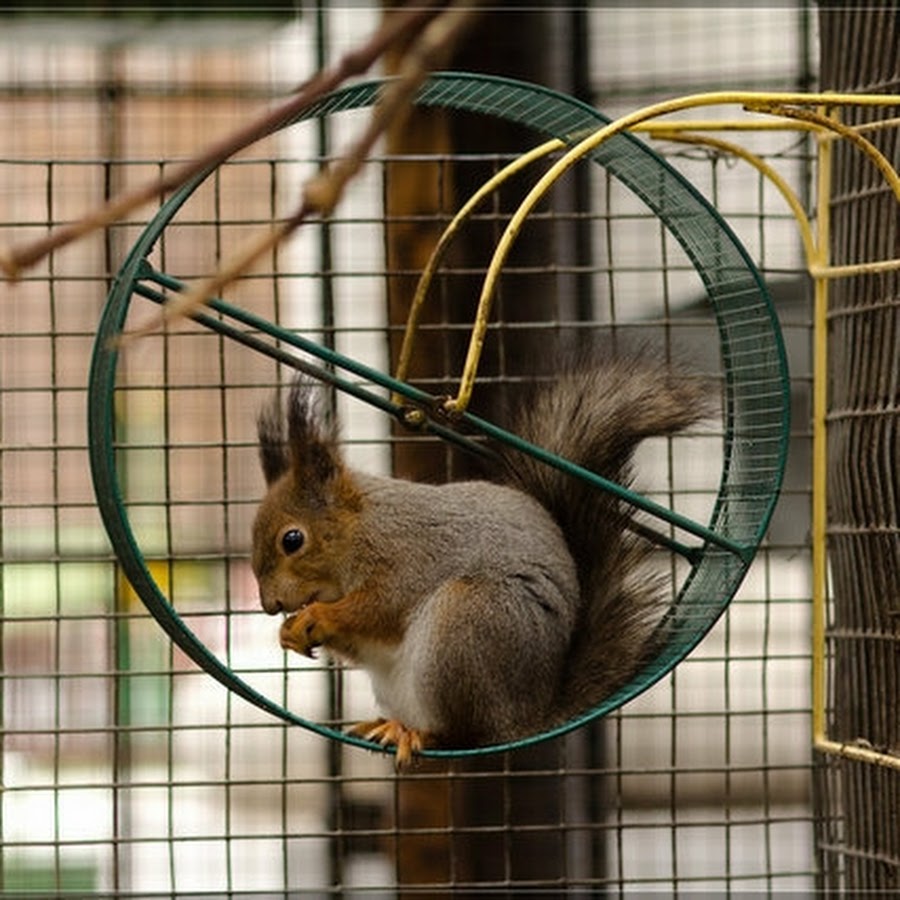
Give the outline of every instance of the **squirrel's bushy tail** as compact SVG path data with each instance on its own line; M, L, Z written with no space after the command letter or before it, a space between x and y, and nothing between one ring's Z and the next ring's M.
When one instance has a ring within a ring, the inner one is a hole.
M561 721L594 706L627 680L654 651L652 635L666 607L658 579L648 573L644 564L651 545L628 528L635 515L632 508L612 495L523 453L505 453L508 483L534 496L548 509L561 527L577 565L582 596L582 616L569 657L568 676L561 687L560 712ZM627 486L631 480L631 462L634 449L644 438L672 434L710 414L711 390L707 381L638 357L607 359L561 373L557 379L538 388L520 412L513 429L519 436L604 477Z

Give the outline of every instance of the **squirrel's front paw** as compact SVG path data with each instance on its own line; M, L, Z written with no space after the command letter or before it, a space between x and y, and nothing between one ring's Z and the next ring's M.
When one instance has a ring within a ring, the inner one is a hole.
M281 626L279 635L281 646L287 650L292 650L310 658L314 658L314 649L325 643L326 635L322 626L315 613L316 604L311 604L299 612L285 619Z

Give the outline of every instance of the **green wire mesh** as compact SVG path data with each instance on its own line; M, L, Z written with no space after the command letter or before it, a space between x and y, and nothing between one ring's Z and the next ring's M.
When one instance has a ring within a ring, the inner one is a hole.
M619 494L667 525L684 530L700 540L696 546L674 545L691 565L666 619L668 638L662 650L626 684L594 708L559 727L512 742L476 748L440 748L423 752L430 756L461 756L509 750L555 737L617 709L663 677L696 646L726 608L747 571L767 527L783 478L789 430L789 384L786 360L777 318L760 274L727 224L694 188L666 162L629 134L619 134L597 147L591 158L647 204L685 251L704 284L717 324L724 381L725 425L722 475L709 522L694 522L556 458L471 414L464 414L466 429L510 444ZM160 209L134 245L119 272L102 313L92 358L88 396L90 462L98 505L119 563L144 605L180 648L199 666L233 692L276 717L334 739L376 750L383 747L302 717L257 691L228 667L186 626L149 570L130 524L116 466L117 339L135 296L162 304L166 290L179 290L179 279L154 269L147 259L168 223L210 173L210 169L179 190ZM457 73L434 74L420 90L415 103L493 116L525 126L544 139L557 138L569 144L610 121L594 109L574 99L542 87L498 77ZM344 391L399 417L403 410L382 394L360 386L359 379L388 390L425 409L435 407L431 395L218 299L195 318L205 326L284 363L309 369L288 347L310 354L326 364L313 373ZM375 104L385 82L377 79L342 89L315 103L286 125ZM470 440L440 421L429 418L426 429L447 440L470 446Z

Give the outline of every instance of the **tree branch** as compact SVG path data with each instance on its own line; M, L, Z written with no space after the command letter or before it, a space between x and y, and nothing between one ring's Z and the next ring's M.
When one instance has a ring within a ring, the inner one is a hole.
M342 158L323 172L310 179L304 186L301 204L291 216L265 234L248 243L246 247L213 276L198 283L166 304L159 317L145 327L124 333L120 340L126 340L152 332L173 318L189 316L240 276L251 270L259 260L283 241L314 213L322 217L329 215L340 200L349 181L361 169L375 144L394 119L408 110L415 93L431 71L448 60L453 46L475 19L477 6L471 0L458 0L432 20L406 51L397 78L389 84L373 113L367 127Z
M40 239L0 251L0 270L8 279L15 279L54 250L110 225L164 193L172 191L202 172L214 167L246 147L275 130L352 76L364 74L389 48L421 32L442 10L442 0L416 0L415 5L411 4L387 19L365 44L349 52L332 68L321 71L306 82L290 98L208 148L194 159L175 167L167 174L119 196L89 212L82 218L53 230Z

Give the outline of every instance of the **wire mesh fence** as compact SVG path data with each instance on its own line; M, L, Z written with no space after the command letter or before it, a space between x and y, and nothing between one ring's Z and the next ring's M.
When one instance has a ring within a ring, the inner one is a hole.
M87 464L86 386L97 321L112 277L145 223L136 220L57 253L13 288L4 286L0 381L2 768L2 888L9 896L25 890L120 895L401 895L445 889L522 894L531 888L590 892L809 889L813 883L813 814L810 800L807 505L809 312L797 238L779 197L758 177L714 153L666 148L671 160L725 215L771 283L791 357L795 414L789 477L770 535L732 607L703 644L665 680L608 719L526 753L422 766L398 777L389 758L341 745L273 719L231 694L186 659L148 615L116 564L97 512ZM250 522L264 486L256 457L255 414L287 376L279 364L192 322L180 322L123 348L118 371L116 464L130 519L153 576L203 643L261 692L309 718L341 725L372 714L373 698L362 674L281 653L275 622L261 612L249 564ZM716 330L705 309L703 287L683 253L641 203L598 171L587 175L588 202L576 207L565 192L534 223L546 251L539 264L513 263L501 287L485 385L501 387L533 374L515 353L564 333L603 332L608 340L641 341L719 375ZM386 234L391 227L442 227L452 210L400 220L385 209L385 170L397 158L376 157L327 226L310 228L228 292L227 300L325 342L383 371L389 368L394 334L384 301L388 280L414 275L389 263ZM314 127L282 133L220 169L198 190L158 242L153 259L185 279L206 275L257 226L280 216L327 147L340 147L348 120L324 138ZM103 146L61 146L37 159L19 139L3 152L1 243L71 219L97 200L168 166L172 151L133 153L138 121L167 122L163 145L173 133L172 100L133 83L132 118L106 136L130 144L130 162ZM637 467L647 493L701 518L716 497L721 423L712 423L674 442L645 447ZM418 450L427 439L394 432L383 415L343 396L337 400L345 449L354 466L389 473L401 445ZM455 311L480 266L450 264L435 293L439 311L424 333L440 362L429 378L438 385L456 374L468 325ZM448 174L462 184L502 165L503 153L406 157L449 199ZM807 146L782 137L765 151L801 185L809 178ZM494 240L506 220L501 198L472 224ZM539 285L540 315L519 306L524 281ZM441 444L429 450L451 475L466 467ZM147 322L157 307L135 303L128 324ZM28 118L46 122L47 98L33 97ZM197 101L179 97L187 137ZM583 238L593 250L586 259L571 250ZM241 113L228 93L223 118Z

